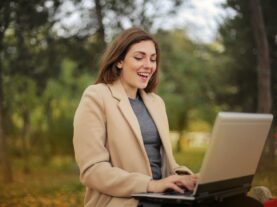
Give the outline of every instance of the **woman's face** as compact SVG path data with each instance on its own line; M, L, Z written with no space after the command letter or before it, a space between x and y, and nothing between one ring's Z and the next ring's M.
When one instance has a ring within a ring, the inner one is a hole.
M117 67L121 69L120 80L129 97L134 98L136 97L137 89L145 89L151 77L156 70L156 51L154 43L150 40L146 40L132 45L126 55L124 59L117 64Z

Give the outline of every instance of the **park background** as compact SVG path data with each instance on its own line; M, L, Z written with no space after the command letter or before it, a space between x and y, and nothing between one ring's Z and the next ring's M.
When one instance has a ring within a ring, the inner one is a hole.
M205 137L209 137L216 114L220 111L256 112L277 114L277 0L248 0L244 1L232 0L211 0L207 1L179 0L50 0L1 0L0 5L0 156L1 160L0 197L0 206L41 206L74 207L83 205L84 188L79 181L78 169L75 163L72 143L73 117L83 91L96 78L99 58L106 46L117 33L132 26L141 26L153 34L161 46L161 59L160 84L157 92L165 101L167 108L175 157L178 162L198 171L208 143ZM267 185L277 196L276 123L273 123L253 185ZM211 19L209 15L216 10L218 11Z

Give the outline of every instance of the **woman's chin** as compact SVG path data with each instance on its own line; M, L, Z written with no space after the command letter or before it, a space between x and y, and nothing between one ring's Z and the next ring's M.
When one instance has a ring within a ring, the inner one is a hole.
M139 89L145 89L147 86L147 84L140 84L138 88Z

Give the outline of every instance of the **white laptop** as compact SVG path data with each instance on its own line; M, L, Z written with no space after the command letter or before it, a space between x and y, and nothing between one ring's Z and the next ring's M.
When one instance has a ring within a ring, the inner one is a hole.
M183 194L173 193L140 193L131 195L135 198L144 201L146 200L164 202L184 203L209 199L221 200L227 197L239 194L246 194L249 190L254 176L264 147L271 126L273 115L269 114L219 112L217 116L214 125L211 139L200 170L200 175L194 191Z

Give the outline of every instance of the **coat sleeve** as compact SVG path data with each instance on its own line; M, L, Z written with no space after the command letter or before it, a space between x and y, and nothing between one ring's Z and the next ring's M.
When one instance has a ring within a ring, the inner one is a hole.
M73 142L76 160L80 170L80 179L83 184L89 188L94 189L105 194L118 197L128 197L133 193L146 192L148 183L152 177L138 173L130 173L119 168L113 167L110 161L109 152L105 145L107 137L106 130L106 120L103 99L99 91L95 89L95 86L90 86L85 90L75 114L74 121L74 125Z

